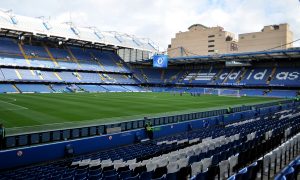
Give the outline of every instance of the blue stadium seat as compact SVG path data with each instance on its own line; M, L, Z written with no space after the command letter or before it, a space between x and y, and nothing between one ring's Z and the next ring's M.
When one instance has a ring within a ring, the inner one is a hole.
M147 180L151 180L152 178L153 171L152 173L152 171L148 172L149 171L143 171L142 173L141 171L140 178L140 179Z
M204 171L206 172L199 173L196 175L195 180L206 180L208 175L208 171Z
M101 179L106 180L118 180L118 175L116 174L114 174L109 176L105 176Z

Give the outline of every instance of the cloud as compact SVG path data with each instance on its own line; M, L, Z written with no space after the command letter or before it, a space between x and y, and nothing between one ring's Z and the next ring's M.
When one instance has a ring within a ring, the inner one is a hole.
M256 31L260 31L264 25L283 23L288 22L294 34L294 39L300 39L300 4L298 0L252 0L250 1L244 0L154 0L150 1L146 0L66 0L51 0L46 1L32 0L21 1L17 0L1 1L2 8L11 9L17 14L35 17L43 15L50 16L52 20L63 22L71 20L76 24L82 26L96 26L102 30L114 30L143 37L148 37L159 44L162 50L166 49L172 37L175 37L175 33L181 31L186 31L189 26L196 23L212 26L221 25L226 30L236 34ZM300 42L294 45L300 46Z

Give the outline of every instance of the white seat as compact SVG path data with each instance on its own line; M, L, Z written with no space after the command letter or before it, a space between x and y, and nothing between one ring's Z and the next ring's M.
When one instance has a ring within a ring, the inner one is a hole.
M183 149L178 150L178 154L186 154L187 150L185 148Z
M231 143L232 142L235 140L235 139L234 135L229 137Z
M179 159L178 161L179 169L181 169L183 167L187 167L188 165L188 158L183 158L185 159Z
M229 163L229 160L223 160L225 161L221 161L219 164L220 170L220 179L224 179L228 178Z
M294 138L292 140L292 149L293 157L294 159L297 155L297 139L295 135Z
M111 159L104 159L106 160L102 160L101 163L101 164L112 163Z
M197 147L194 149L195 155L199 155L201 152L202 151L201 148Z
M186 143L190 140L186 139L183 139L182 142L184 143Z
M89 165L89 164L91 160L92 159L83 159L85 160L81 160L78 165L81 166L85 166Z
M231 142L230 138L228 137L226 138L225 139L225 144L229 144L227 143Z
M209 149L209 146L208 145L204 145L201 150L202 153L206 153Z
M80 165L78 164L82 161L80 160L76 161L73 161L71 164L71 166L75 166Z
M112 166L114 164L111 162L104 162L106 163L101 162L101 166L102 168L105 167Z
M212 138L213 137L208 137L204 139L202 139L202 142L210 141Z
M102 164L101 163L100 159L94 159L96 160L91 160L89 164L90 167L94 166L98 166Z
M177 145L183 144L183 142L181 141L177 141Z
M235 140L239 140L240 136L240 134L235 134L234 137Z
M179 167L179 165L178 164L174 162L175 163L171 163L167 165L167 173L173 173L178 171Z
M150 160L155 161L161 159L161 156L156 156L158 157L154 157Z
M215 145L216 144L212 143L208 145L208 150L212 150L215 149Z
M263 179L269 179L269 173L270 169L269 168L271 161L271 155L273 154L270 153L266 154L263 158Z
M177 142L172 141L167 141L166 144L168 145L178 142L176 141Z
M287 161L286 158L287 160L287 155L286 150L287 152L287 146L285 142L281 147L282 147L282 165L284 166Z
M139 163L133 163L129 165L129 169L132 170L133 170L137 167L140 167L142 165L141 162L137 162Z
M252 135L251 134L247 134L247 141L250 141L252 139Z
M141 165L145 165L149 162L150 162L149 158L148 160L143 160L141 163Z
M238 155L240 154L235 154L237 155L232 156L228 159L229 161L230 166L229 175L230 177L232 175L233 169L237 164L238 162Z
M203 166L203 169L207 169L211 164L212 162L212 157L208 158L205 158L201 161Z
M196 138L189 141L190 144L199 142L201 140L198 138Z
M220 144L221 146L225 144L227 144L227 140L225 138L221 140L220 139Z
M282 163L282 157L283 149L281 146L275 149L276 155L276 167L277 165L276 169L279 170Z
M273 150L271 155L270 158L270 167L271 177L274 177L272 176L276 173L275 170L276 166L275 161L276 161L277 151L275 150Z
M147 172L154 171L156 168L157 166L158 165L151 162L147 163L146 166Z
M196 175L202 171L202 162L196 162L192 164L191 167L191 176L195 176Z
M131 164L136 163L136 159L131 159L133 160L128 160L127 159L126 164L130 165Z
M122 162L120 163L113 163L114 165L114 167L116 170L121 167L125 167L126 165L126 164Z
M159 141L161 142L157 142L156 145L161 145L165 143L164 141Z
M157 161L156 162L158 167L162 167L167 166L169 162L167 158L163 159L161 159Z
M192 150L188 150L186 154L187 157L192 156L194 155L194 151Z
M186 153L181 153L178 155L178 159L182 159L186 158L187 154L186 156Z
M171 162L176 162L178 159L178 155L171 155L173 156L169 156L168 161Z
M114 160L113 163L116 164L123 163L123 159L118 159L120 160Z

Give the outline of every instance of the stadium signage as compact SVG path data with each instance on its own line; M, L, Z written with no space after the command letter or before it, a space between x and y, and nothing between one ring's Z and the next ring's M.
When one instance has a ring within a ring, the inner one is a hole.
M279 72L274 75L275 79L280 80L295 80L299 79L300 72ZM257 80L263 80L267 76L268 70L266 69L262 70L264 71L255 72L257 73L251 72L249 73L246 78L248 80L252 80L250 79ZM222 73L219 77L219 79L223 80L227 78L230 80L235 80L240 76L241 72L242 71L237 71L239 72L227 73Z
M154 55L153 58L153 67L156 68L167 68L168 64L168 56L166 55Z
M299 78L300 73L298 72L281 72L276 75L276 79L281 80L295 80Z

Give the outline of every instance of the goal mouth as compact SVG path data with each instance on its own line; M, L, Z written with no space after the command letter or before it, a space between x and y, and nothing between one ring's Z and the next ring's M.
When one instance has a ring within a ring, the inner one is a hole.
M236 97L241 97L240 90L236 89L222 89L208 88L204 88L204 93L202 94L216 95L221 96Z

